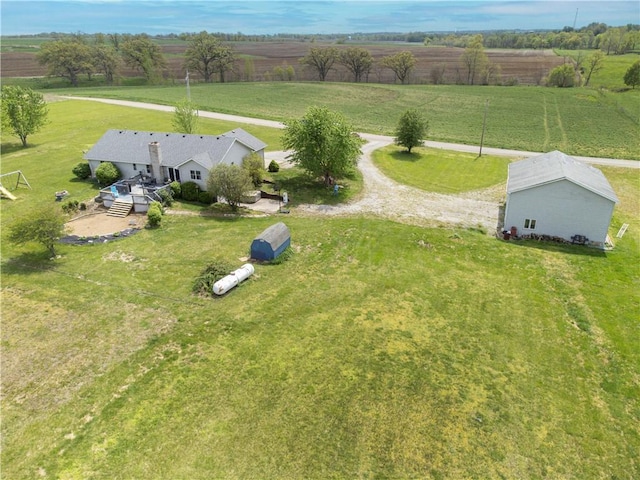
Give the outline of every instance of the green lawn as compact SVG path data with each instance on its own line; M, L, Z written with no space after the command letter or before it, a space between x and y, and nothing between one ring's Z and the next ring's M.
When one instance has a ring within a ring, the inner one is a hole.
M430 191L441 193L455 193L486 188L505 181L510 160L504 157L489 156L485 155L479 157L474 154L461 153L432 148L414 148L410 154L403 148L394 145L375 151L373 157L374 163L387 176L401 183Z
M625 89L629 88L624 83L624 76L626 72L633 63L640 60L640 56L636 53L621 55L605 55L601 70L593 74L590 80L590 86L597 88L605 88L613 90L618 89ZM575 60L579 56L586 58L594 52L593 50L555 50L557 55L570 57Z
M575 155L640 159L640 137L637 132L640 119L640 91L611 92L586 88L563 89L540 87L513 87L430 85L363 85L326 83L260 83L199 84L191 86L191 96L200 109L283 121L303 116L309 105L322 105L341 112L352 122L357 130L371 133L392 134L402 113L410 107L421 108L430 122L429 140L479 145L481 135L485 102L489 101L484 142L485 146L544 152L556 149ZM66 93L173 104L186 95L184 86L65 89Z
M623 221L632 225L613 251L605 253L580 247L504 242L478 232L449 228L424 228L365 218L307 218L293 212L286 216L224 219L201 216L165 216L162 227L109 243L82 247L60 246L61 257L50 262L37 244L17 247L2 240L2 478L205 478L634 478L640 476L636 453L640 448L638 307L640 303L638 177L635 170L605 169L622 202L616 209L613 234ZM89 184L72 180L71 170L85 149L108 127L162 130L170 127L170 114L68 101L51 104L51 125L33 139L34 147L22 151L2 137L2 172L23 169L34 190L17 189L17 202L2 201L1 236L21 211L52 200L54 190L66 189L79 201L96 194ZM293 256L281 265L256 265L256 274L224 298L208 299L191 296L192 281L209 262L220 257L240 266L253 238L269 225L283 219L292 231ZM448 173L453 190L468 164ZM211 131L228 129L212 122Z

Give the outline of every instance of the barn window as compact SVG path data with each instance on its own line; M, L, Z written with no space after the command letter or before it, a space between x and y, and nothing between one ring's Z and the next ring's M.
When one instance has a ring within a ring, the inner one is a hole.
M534 219L525 219L524 226L525 229L535 229L536 224L536 220Z
M190 173L191 179L194 180L201 180L201 173L202 172L198 171L191 170Z

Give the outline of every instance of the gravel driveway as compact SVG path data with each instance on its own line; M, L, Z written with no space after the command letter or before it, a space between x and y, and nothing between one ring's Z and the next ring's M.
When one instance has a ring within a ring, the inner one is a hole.
M367 142L362 149L363 153L357 165L363 174L364 189L360 198L350 203L337 205L315 205L303 204L295 208L300 214L331 216L354 215L373 215L405 223L424 225L455 225L463 227L472 227L481 226L489 231L494 231L497 225L501 198L504 191L504 185L481 191L457 195L447 195L428 192L412 187L400 184L382 174L371 160L372 152L391 143L388 137L360 134ZM269 152L266 156L268 160L274 159L280 163L285 157L285 152Z

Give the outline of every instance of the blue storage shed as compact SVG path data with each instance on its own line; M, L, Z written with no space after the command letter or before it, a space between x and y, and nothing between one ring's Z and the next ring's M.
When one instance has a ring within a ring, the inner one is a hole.
M257 260L268 261L277 258L290 244L290 232L288 228L282 221L269 227L265 230L257 237L253 241L251 245L251 258Z

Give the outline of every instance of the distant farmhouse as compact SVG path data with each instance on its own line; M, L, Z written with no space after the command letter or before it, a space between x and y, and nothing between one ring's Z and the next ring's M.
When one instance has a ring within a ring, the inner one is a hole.
M184 182L191 181L196 183L204 192L207 188L207 180L210 170L219 164L242 165L243 158L252 153L256 153L264 160L264 150L267 144L240 128L218 135L208 135L120 130L108 130L84 156L90 165L92 178L101 162L110 162L118 168L124 180L99 193L106 207L111 208L116 201L120 204L120 210L124 212L125 204L130 204L135 212L145 212L150 202L158 199L156 192L172 181Z
M607 179L601 171L559 151L554 151L510 164L509 168L504 225L507 230L514 227L518 235L543 235L561 238L572 243L583 243L600 247L604 247L614 207L618 199Z

